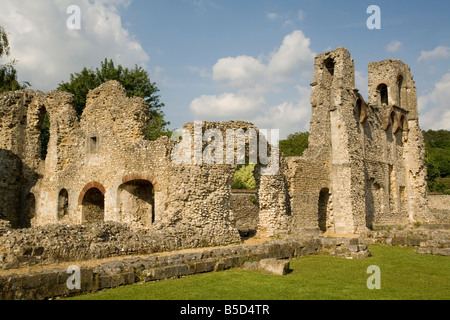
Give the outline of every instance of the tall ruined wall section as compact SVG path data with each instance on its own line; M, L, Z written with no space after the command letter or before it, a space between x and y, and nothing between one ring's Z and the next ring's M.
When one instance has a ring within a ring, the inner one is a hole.
M289 180L292 214L291 230L295 232L301 229L313 229L335 233L358 233L376 225L405 224L417 221L426 222L430 221L426 203L426 170L424 162L424 151L423 138L418 124L417 97L416 89L408 66L398 60L388 60L369 64L369 102L365 101L355 86L354 77L354 64L348 51L341 47L333 51L318 55L315 61L315 72L311 95L312 114L310 130L309 146L302 157L295 157L287 159L289 169L285 173Z
M20 211L23 186L26 182L25 173L26 169L23 162L25 155L24 144L25 146L25 135L27 123L27 112L29 101L27 93L23 92L11 92L0 96L0 161L0 192L2 196L0 200L0 219L9 221L15 228L19 225L21 220L17 213ZM30 96L34 93L28 92Z
M293 212L293 222L292 229L312 229L331 230L342 233L353 232L352 228L353 222L351 213L352 209L351 199L352 171L350 159L349 130L347 123L348 119L348 106L352 104L355 98L353 63L347 50L341 47L333 51L318 55L315 60L315 72L312 87L311 97L312 113L310 129L309 147L301 158L288 160L291 165L288 174L290 179L291 204Z
M374 199L378 198L377 194L383 194L384 202L384 208L375 204L374 209L375 215L374 222L379 224L423 222L430 222L430 217L427 207L426 195L427 189L426 180L425 151L422 133L419 126L417 102L417 91L409 67L401 61L390 59L369 64L369 99L370 111L374 113L372 124L376 122L376 130L368 128L364 123L364 130L368 138L364 140L367 152L366 157L370 166L374 167L378 163L383 162L383 168L377 169L385 171L384 181L376 181L376 171L371 175L373 180L368 182L374 191ZM370 138L370 134L377 135L375 143ZM371 145L378 145L378 150Z

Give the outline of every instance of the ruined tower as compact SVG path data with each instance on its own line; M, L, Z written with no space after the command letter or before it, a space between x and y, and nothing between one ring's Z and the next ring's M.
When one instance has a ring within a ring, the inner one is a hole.
M360 232L375 225L404 224L426 219L426 187L423 140L418 121L416 89L408 66L398 60L387 60L369 65L369 102L365 101L355 86L354 75L354 63L346 49L341 47L335 50L318 55L315 60L315 71L311 95L312 115L310 125L309 147L301 158L289 160L291 179L291 199L293 211L293 224L290 229L316 229L339 234Z

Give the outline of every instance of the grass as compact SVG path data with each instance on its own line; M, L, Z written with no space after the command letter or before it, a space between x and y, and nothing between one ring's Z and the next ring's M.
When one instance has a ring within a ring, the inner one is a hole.
M326 256L307 256L292 260L290 264L291 272L285 276L276 276L264 274L263 272L246 270L238 268L214 273L199 274L178 279L170 279L142 284L137 284L73 298L77 300L326 300L448 300L450 296L450 257L421 255L415 253L416 248L407 247L371 246L372 257L360 260L351 260ZM371 274L367 274L367 268L372 265L377 265L381 271L381 289L368 290L366 283Z

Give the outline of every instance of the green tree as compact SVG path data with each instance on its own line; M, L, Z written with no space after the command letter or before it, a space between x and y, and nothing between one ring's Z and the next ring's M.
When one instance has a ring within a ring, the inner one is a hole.
M80 73L71 74L69 82L62 82L56 89L74 94L75 98L75 110L80 117L86 105L86 98L89 91L96 88L107 81L115 80L121 83L124 87L129 97L139 97L144 99L148 105L151 115L151 120L147 132L146 138L149 140L155 140L161 136L165 135L170 136L170 131L166 128L170 123L164 120L164 114L162 110L165 104L160 102L159 90L154 82L150 82L150 77L147 71L137 65L132 69L122 67L121 65L115 66L113 61L105 59L101 64L101 67L95 70L84 68Z
M240 165L236 171L234 175L233 180L232 189L245 190L255 190L256 188L256 182L254 177L254 173L255 165L253 164L249 164L245 165Z
M309 133L307 132L297 132L288 136L286 140L281 140L279 143L279 148L281 152L283 152L284 156L301 156L308 147L308 143Z
M12 60L8 62L0 65L0 93L11 91L20 90L26 88L31 85L27 82L20 84L17 79L18 79L17 72L14 66L17 62L16 60ZM10 48L8 39L7 34L3 27L0 26L0 58L7 57L10 55Z
M427 167L428 190L431 192L439 192L450 193L450 131L444 130L429 130L423 132L426 151L426 156L425 160Z

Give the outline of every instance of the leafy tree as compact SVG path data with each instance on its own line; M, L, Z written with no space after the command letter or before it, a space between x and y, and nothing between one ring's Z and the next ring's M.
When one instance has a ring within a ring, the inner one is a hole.
M105 59L101 64L101 67L95 70L84 68L80 73L71 74L69 82L63 82L58 86L58 90L68 92L74 94L75 98L75 110L80 117L86 105L86 98L89 91L96 88L107 81L115 80L121 83L124 87L129 97L139 97L144 99L148 105L151 115L151 120L147 132L146 138L149 140L155 140L161 136L166 135L170 136L170 131L166 128L170 123L164 120L164 114L162 110L165 104L160 102L160 98L158 94L159 90L154 82L151 82L148 72L136 65L133 69L124 68L121 65L115 66L113 61Z
M18 62L15 60L13 60L4 64L0 65L0 93L5 92L19 90L26 88L31 85L27 82L25 82L21 85L18 81L17 72L13 66ZM3 27L0 26L0 58L10 55L10 48L8 39L7 34Z
M423 132L426 151L426 156L425 160L427 167L427 172L428 188L430 192L439 192L450 193L450 131L444 130L429 130Z
M247 190L255 190L256 188L256 182L254 177L254 173L255 165L253 164L250 164L246 165L240 165L236 171L234 175L233 180L232 189Z
M290 134L287 138L287 140L281 140L279 143L279 148L281 152L283 152L284 156L301 156L308 146L308 142L309 134L308 132L296 132L298 133Z

